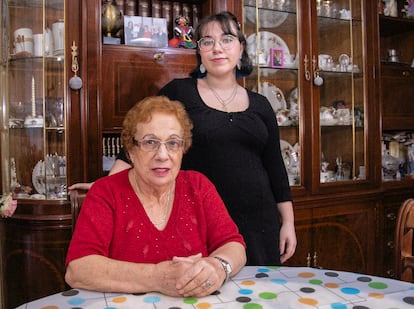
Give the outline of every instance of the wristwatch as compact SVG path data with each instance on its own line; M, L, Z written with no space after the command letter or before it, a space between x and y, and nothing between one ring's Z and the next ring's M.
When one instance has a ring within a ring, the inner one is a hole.
M220 257L216 256L213 258L215 258L221 263L226 274L225 281L224 279L223 284L228 281L232 273L232 268L229 262Z

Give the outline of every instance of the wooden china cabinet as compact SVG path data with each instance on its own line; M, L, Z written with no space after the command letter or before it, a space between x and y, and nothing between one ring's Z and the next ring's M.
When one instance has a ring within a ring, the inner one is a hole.
M170 30L177 14L190 14L195 27L197 19L211 13L228 10L237 16L247 37L249 53L254 64L253 73L240 81L244 86L267 96L273 107L280 129L282 150L294 198L296 226L298 239L297 252L287 265L312 266L384 275L386 260L378 261L377 255L386 245L386 239L381 234L392 229L392 213L398 206L403 192L407 196L412 182L382 182L381 115L386 125L386 113L379 111L381 92L379 77L380 73L379 36L377 3L369 0L300 1L290 0L187 0L177 1L137 0L113 2L128 4L123 10L126 15L166 18ZM106 39L102 30L103 0L72 1L56 0L9 0L8 11L15 21L8 30L10 44L2 49L2 73L7 72L8 91L2 94L2 105L7 111L2 137L8 146L1 145L2 157L15 158L16 169L12 169L10 160L1 166L3 193L8 191L16 173L18 183L34 187L33 182L38 180L51 181L46 168L32 176L39 161L46 162L55 154L65 158L64 186L77 182L93 181L105 174L121 146L119 137L123 118L130 107L143 97L154 94L172 78L187 76L195 64L195 50L183 48L149 47L126 44L122 31ZM71 233L71 216L65 189L58 197L47 191L48 185L44 183L42 199L19 198L15 216L1 221L2 235L3 296L8 308L38 297L67 288L63 280L64 258ZM14 57L11 46L14 29L37 26L36 32L42 32L55 21L63 19L65 26L64 55ZM24 116L31 113L31 75L35 80L35 107L43 112L45 122L42 127L26 127L10 122L12 103L24 102ZM60 90L63 101L63 125L55 127L46 122L50 103L56 95L55 88ZM78 75L83 81L81 90L70 89L69 80ZM77 54L72 58L72 45L77 47ZM58 88L55 76L62 82ZM20 22L27 19L29 26Z

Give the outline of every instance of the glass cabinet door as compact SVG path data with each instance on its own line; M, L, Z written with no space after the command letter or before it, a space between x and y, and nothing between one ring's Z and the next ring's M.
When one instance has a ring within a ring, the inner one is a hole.
M64 0L9 0L4 8L3 23L6 27L7 37L6 41L1 42L3 79L0 91L2 95L2 139L1 143L2 157L2 193L14 192L15 198L48 199L66 199L66 150L65 83L65 61L64 57L65 41Z
M317 24L317 38L318 54L312 57L312 61L314 73L314 86L319 88L320 136L320 160L321 165L320 182L324 183L365 179L365 151L366 145L364 125L364 114L366 98L364 64L364 32L363 23L364 1L350 0L323 1L316 0Z
M296 1L292 0L244 0L243 12L244 16L244 32L247 38L247 50L254 66L254 70L251 75L245 78L245 86L249 89L260 93L267 97L273 108L279 127L281 140L280 144L291 186L301 184L300 153L301 138L300 133L300 111L299 96L300 98L298 55L298 27Z

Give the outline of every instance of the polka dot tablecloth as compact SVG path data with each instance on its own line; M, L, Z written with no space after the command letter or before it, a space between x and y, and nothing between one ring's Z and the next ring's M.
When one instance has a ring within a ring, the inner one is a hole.
M248 266L218 291L207 297L201 298L173 298L157 293L133 294L101 293L75 289L56 294L22 305L18 309L130 309L237 309L263 309L268 308L305 309L310 308L333 309L393 309L414 308L414 284L385 278L347 272L299 267L262 267Z

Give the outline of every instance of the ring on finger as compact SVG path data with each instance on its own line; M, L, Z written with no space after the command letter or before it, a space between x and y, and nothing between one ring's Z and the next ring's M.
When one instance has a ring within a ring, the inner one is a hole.
M210 288L213 284L210 280L206 280L204 285L205 285L206 288Z

